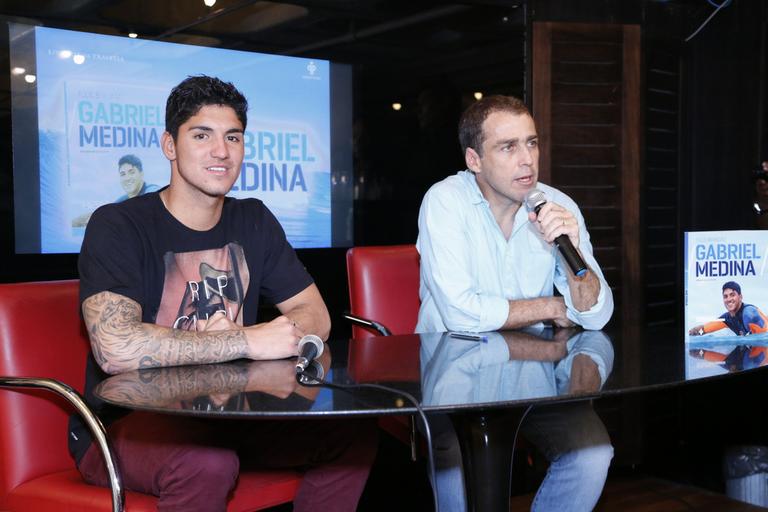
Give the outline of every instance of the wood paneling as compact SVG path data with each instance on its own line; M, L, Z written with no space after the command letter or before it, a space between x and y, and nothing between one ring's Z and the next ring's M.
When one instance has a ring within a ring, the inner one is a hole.
M552 138L562 144L600 145L615 144L617 140L617 128L614 126L593 126L588 130L584 130L581 126L564 124L558 124L552 127Z
M613 290L617 306L615 316L630 322L640 321L643 312L641 206L642 179L641 172L642 123L641 98L641 44L639 27L634 25L535 22L533 26L533 71L532 84L533 110L540 136L540 176L542 181L553 185L572 197L582 209L597 257ZM667 161L659 159L660 166Z
M646 298L646 321L651 324L664 324L676 322L680 313L681 279L680 245L681 241L679 176L680 172L680 141L679 130L680 100L679 45L672 41L649 38L646 42L645 155L647 165L645 175L646 204L645 215L645 258L648 265L644 282Z
M615 305L614 320L629 329L642 323L645 315L643 261L644 257L642 157L643 137L641 32L638 25L598 24L575 24L548 22L533 22L532 81L533 112L540 135L540 179L562 190L579 204L587 224L596 257L613 292ZM606 422L610 435L617 437L616 453L623 464L635 463L642 458L643 440L637 408L624 407ZM616 339L617 359L614 363L641 375L638 338L625 333ZM659 157L655 163L660 167L670 166L670 157ZM660 106L670 108L669 102Z

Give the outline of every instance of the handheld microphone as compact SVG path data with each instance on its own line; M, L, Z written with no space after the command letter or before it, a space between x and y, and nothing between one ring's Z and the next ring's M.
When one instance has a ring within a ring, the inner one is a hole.
M576 276L581 277L587 273L587 266L572 244L568 236L564 234L562 234L555 238L554 242L561 254L572 271ZM533 211L538 215L540 210L547 201L546 195L541 191L537 189L532 189L525 195L525 204L529 211Z
M296 373L300 373L306 370L312 361L323 353L324 345L322 339L315 335L310 334L302 337L299 342L298 347L299 354L296 365Z

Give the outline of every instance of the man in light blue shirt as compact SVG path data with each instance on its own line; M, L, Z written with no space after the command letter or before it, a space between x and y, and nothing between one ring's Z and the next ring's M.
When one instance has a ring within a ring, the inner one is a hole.
M527 107L517 98L491 95L476 102L463 113L459 125L459 137L468 169L435 184L426 194L420 210L417 247L421 257L420 309L416 332L428 332L452 330L489 331L518 328L548 322L561 327L579 325L587 329L602 329L614 311L612 293L593 254L584 220L575 202L558 190L538 182L538 133ZM533 503L533 510L581 511L593 509L601 493L613 451L605 427L587 402L536 409L523 422L522 431L550 459L550 467ZM439 427L436 482L441 512L466 510L466 502L461 481L461 462L451 427L446 421ZM552 241L566 234L589 268L585 276L576 277L559 255ZM536 187L547 195L548 202L536 213L525 210L524 196ZM554 296L555 287L562 296Z
M419 235L417 245L421 258L420 308L417 332L456 330L484 331L522 327L544 321L551 321L560 326L577 324L589 329L600 329L608 322L613 310L612 294L595 259L583 218L576 204L566 195L551 187L538 182L538 138L533 120L522 103L508 107L521 110L490 110L478 124L476 111L496 108L493 97L476 102L462 118L462 125L477 124L483 128L480 142L473 133L461 138L468 168L430 187L423 201L419 217ZM552 241L561 234L567 235L590 269L584 278L575 277L560 258ZM537 216L523 206L525 195L535 187L542 191L549 197ZM563 296L553 297L553 283ZM470 132L469 127L461 126L460 130Z

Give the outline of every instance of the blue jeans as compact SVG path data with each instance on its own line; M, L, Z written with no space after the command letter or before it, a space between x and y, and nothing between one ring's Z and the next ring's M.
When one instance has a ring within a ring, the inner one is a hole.
M527 415L521 427L526 439L536 446L550 462L546 476L534 499L531 510L535 512L580 512L593 510L601 494L613 454L613 448L604 425L593 409L590 402L585 401L537 407ZM439 512L463 512L467 510L462 471L461 455L457 437L448 416L429 416L435 454L435 478L438 494Z

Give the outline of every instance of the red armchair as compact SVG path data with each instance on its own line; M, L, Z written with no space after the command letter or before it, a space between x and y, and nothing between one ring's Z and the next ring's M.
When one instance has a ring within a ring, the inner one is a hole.
M418 345L407 339L380 340L373 337L413 333L416 326L420 303L419 299L420 257L414 245L353 247L347 251L347 268L350 297L350 314L344 316L353 322L353 337L355 342L350 344L349 363L350 375L359 382L372 381L400 381L415 380L419 378L419 362ZM417 448L415 422L413 417L385 416L379 419L379 426L403 442L411 445L411 458L416 460ZM399 358L397 373L381 374L381 368L389 366L380 364L383 358Z
M356 342L350 345L349 367L352 377L360 381L398 381L418 379L419 373L418 346L408 340L392 339L384 343L373 337L413 333L416 326L419 307L419 255L414 245L354 247L347 251L347 267L350 296L350 314L344 316L353 322L353 337ZM395 357L401 359L397 365L382 365L380 360ZM380 375L382 367L397 368L396 373Z
M419 298L419 255L414 245L354 247L348 250L346 254L351 314L347 317L356 324L353 328L353 338L357 340L380 335L413 333L416 326L420 303Z
M67 450L67 420L80 396L65 383L82 392L88 339L79 314L78 281L66 281L10 284L0 284L0 417L0 510L15 512L77 511L86 512L121 510L121 489L109 489L88 485L81 478ZM294 471L270 471L243 472L226 510L241 512L259 510L292 501L302 476ZM156 500L153 496L127 491L125 495L125 509L131 512L156 511ZM84 405L83 414L91 414ZM98 431L100 424L93 426Z

